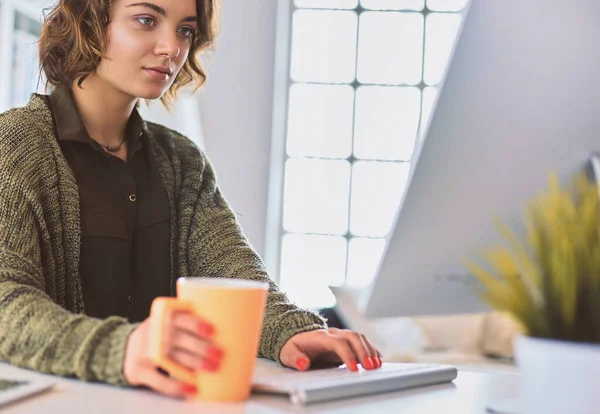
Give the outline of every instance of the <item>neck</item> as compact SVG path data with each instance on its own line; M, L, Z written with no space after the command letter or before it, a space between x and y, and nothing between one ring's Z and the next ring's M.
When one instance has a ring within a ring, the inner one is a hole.
M124 140L127 123L135 106L137 99L116 89L91 73L82 84L82 89L78 86L76 80L72 86L73 98L79 111L82 120L89 134L95 141L104 146L117 146Z

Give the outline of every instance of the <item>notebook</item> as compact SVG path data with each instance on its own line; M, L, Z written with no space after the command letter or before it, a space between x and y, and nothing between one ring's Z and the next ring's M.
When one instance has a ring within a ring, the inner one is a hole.
M20 380L9 378L4 378L0 378L0 407L8 404L40 393L51 389L56 384L52 381L43 379L25 380Z
M286 368L275 362L260 359L257 363L253 379L253 391L260 393L269 393L289 395L291 402L296 405L301 405L322 402L331 400L362 396L450 382L457 378L457 369L451 366L414 363L384 363L381 368L374 370L367 370L360 368L359 372L351 372L344 366L337 368L304 371L300 372L292 369Z

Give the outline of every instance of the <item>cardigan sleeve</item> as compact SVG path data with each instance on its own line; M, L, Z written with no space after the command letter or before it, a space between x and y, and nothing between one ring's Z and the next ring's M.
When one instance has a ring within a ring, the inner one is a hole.
M278 361L281 349L288 339L297 333L319 329L326 327L326 321L316 313L299 307L291 303L286 296L268 276L263 262L244 235L232 210L223 196L218 186L213 168L205 155L194 148L193 162L183 160L183 176L189 177L195 174L199 174L196 180L189 180L195 184L193 188L184 188L184 193L194 194L196 199L187 236L187 263L189 274L195 276L207 276L240 278L268 282L270 286L267 300L258 356ZM185 171L192 168L195 171Z
M43 221L43 212L30 184L37 172L35 163L24 163L32 166L30 173L24 172L23 162L17 168L12 157L4 152L0 158L0 360L17 366L57 375L73 377L89 381L98 381L121 385L126 385L122 367L127 338L136 325L129 324L125 319L114 317L103 320L90 318L84 315L71 313L53 301L47 292L56 288L50 280L46 280L42 263L49 263L48 252L41 253L40 241L45 236L50 237L48 230L49 224ZM15 173L16 168L22 170L21 174Z

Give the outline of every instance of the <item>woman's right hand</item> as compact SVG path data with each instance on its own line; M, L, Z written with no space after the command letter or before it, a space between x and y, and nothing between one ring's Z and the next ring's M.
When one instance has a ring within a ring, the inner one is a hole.
M210 338L215 330L211 325L188 312L174 312L166 320L166 324L163 328L165 333L164 337L166 342L165 347L168 357L187 369L198 371L217 371L223 353L221 349L211 344ZM159 393L174 397L182 397L196 393L195 385L183 383L175 378L162 374L150 358L149 345L150 317L139 325L128 337L123 365L123 371L126 381L133 386L146 386Z

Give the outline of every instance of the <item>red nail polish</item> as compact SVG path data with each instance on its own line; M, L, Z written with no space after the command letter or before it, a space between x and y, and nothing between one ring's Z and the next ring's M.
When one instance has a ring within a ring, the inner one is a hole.
M382 359L379 357L377 357L377 358L379 365L380 369L382 367L383 363Z
M297 360L296 365L299 370L302 371L306 370L307 366L308 368L309 361L307 358L303 357L302 357Z
M204 336L209 337L213 335L215 330L213 326L212 325L205 322L200 322L198 325L198 333L202 336Z
M362 365L364 368L368 370L373 369L373 363L370 357L368 357L363 360Z
M215 362L210 360L204 359L202 362L202 369L206 371L213 372L214 372L218 371L219 367L219 366L218 362Z
M222 358L223 354L223 350L220 348L213 345L212 345L208 347L206 352L209 359L219 360Z
M189 384L183 384L182 388L184 394L189 395L195 394L197 392L197 388L195 385Z
M358 371L358 368L357 363L353 358L347 365L347 366L349 370L354 372Z

